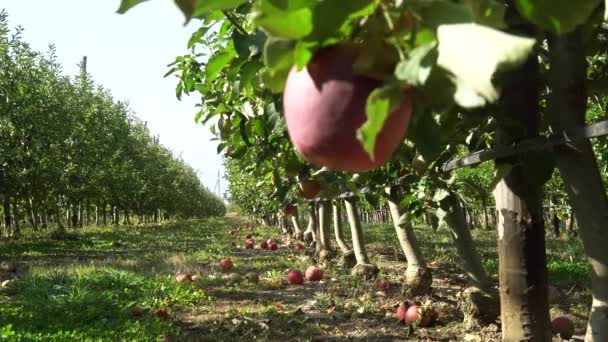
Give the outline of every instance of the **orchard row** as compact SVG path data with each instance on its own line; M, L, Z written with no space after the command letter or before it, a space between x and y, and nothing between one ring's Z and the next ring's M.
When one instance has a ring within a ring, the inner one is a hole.
M125 102L114 100L109 90L95 84L81 63L81 73L74 78L63 74L52 47L45 53L33 51L21 37L21 29L11 32L8 26L8 14L3 11L0 15L0 200L6 234L18 235L25 221L35 229L42 225L77 226L94 222L101 224L157 221L161 219L200 217L223 214L225 210L222 200L208 190L199 180L195 171L182 160L175 157L152 136L144 123L137 118Z

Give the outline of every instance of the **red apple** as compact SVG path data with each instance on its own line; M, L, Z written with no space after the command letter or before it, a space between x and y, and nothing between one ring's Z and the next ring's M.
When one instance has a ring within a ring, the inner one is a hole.
M405 313L405 325L409 325L416 321L420 319L421 316L417 305L412 305L407 308L407 309Z
M353 65L359 56L359 48L352 45L334 45L318 50L305 68L299 71L295 66L291 69L286 82L283 97L284 112L289 136L295 148L305 159L318 166L324 166L334 170L358 172L377 168L386 162L403 139L408 127L412 112L412 102L409 92L403 92L400 105L390 113L377 138L374 153L374 160L366 153L357 137L357 131L366 121L366 103L369 93L383 85L380 81L355 73Z
M269 247L271 251L272 250L274 251L278 249L278 244L276 242L272 241L273 242L269 243Z
M223 258L219 263L220 268L224 271L227 271L232 269L234 265L233 264L232 260L229 258Z
M312 199L316 198L319 194L321 190L321 187L319 182L315 180L310 179L306 179L299 182L299 188L300 194L304 197L308 199Z
M432 318L432 310L423 308L416 305L410 305L407 309L405 313L405 324L408 325L415 323L420 327L424 327L428 326L431 322Z
M386 290L389 289L390 289L391 285L390 282L385 279L380 279L377 283L378 287L379 287Z
M254 242L251 240L252 241L248 240L245 245L245 248L248 249L253 249L254 247Z
M268 247L268 242L266 241L262 241L260 244L260 248L265 249L269 248Z
M304 278L302 272L298 270L293 270L289 272L287 277L289 282L292 284L303 284L304 280Z
M294 250L296 251L300 251L305 249L305 248L301 243L297 243L296 245L295 243Z
M565 316L560 316L553 319L551 323L553 333L559 334L563 339L570 339L573 335L575 331L575 327L574 324L570 318Z
M406 318L406 306L402 303L400 304L399 305L397 309L396 316L396 317L399 322L404 322Z
M286 216L293 215L293 214L295 211L295 206L293 204L289 204L284 207L283 211Z
M323 271L319 268L316 266L309 266L305 272L306 280L311 281L318 281L322 279L323 277Z

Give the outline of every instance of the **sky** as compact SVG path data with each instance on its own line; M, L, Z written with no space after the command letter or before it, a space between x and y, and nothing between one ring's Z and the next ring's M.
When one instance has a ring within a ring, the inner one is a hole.
M141 120L146 121L151 134L159 136L160 142L198 171L199 178L210 190L214 191L220 171L220 187L222 196L227 187L221 158L216 152L217 142L209 140L213 137L208 128L194 122L196 110L195 104L201 101L196 94L182 97L181 103L175 96L176 77L162 78L168 70L166 65L173 61L177 55L187 54L187 42L193 32L198 28L199 22L194 20L184 27L184 18L172 0L150 0L139 5L122 15L116 13L121 0L0 0L0 8L7 10L10 28L23 27L23 39L36 51L47 51L49 44L54 44L65 74L73 76L78 73L77 64L87 55L87 70L96 83L110 89L115 99L129 102L131 108Z

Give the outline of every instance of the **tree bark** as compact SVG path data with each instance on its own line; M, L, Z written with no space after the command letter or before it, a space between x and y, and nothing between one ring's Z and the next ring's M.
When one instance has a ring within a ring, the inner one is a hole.
M559 218L557 214L556 205L557 205L555 195L551 193L550 198L550 221L553 228L553 232L555 237L558 238L560 235L560 222Z
M357 208L357 198L353 196L344 199L346 209L351 231L354 254L357 264L351 269L351 274L356 276L373 277L377 275L379 271L377 267L371 263L366 252L363 237L362 227Z
M457 250L462 262L463 268L471 283L467 290L463 292L461 296L465 327L467 329L471 329L476 326L484 326L492 323L497 319L500 312L498 294L488 276L486 271L483 266L480 256L476 248L472 237L465 220L463 207L460 201L455 195L451 194L441 205L446 212L446 222Z
M113 206L114 215L114 225L118 226L120 223L120 217L119 208L117 206Z
M103 226L107 226L107 203L104 203L102 206Z
M445 218L453 240L459 255L462 260L463 267L473 285L483 290L491 290L492 284L481 262L481 257L475 247L470 231L467 227L466 221L464 217L464 210L460 201L456 196L452 194L444 202L443 208L447 213Z
M568 236L575 237L577 234L574 228L575 219L574 214L572 209L570 209L570 210L566 224L566 231Z
M292 214L290 218L292 223L293 231L293 237L297 240L298 240L302 239L303 235L303 233L300 227L299 222L299 209L296 208L295 212Z
M394 227L403 252L407 260L406 279L406 292L408 296L417 296L427 294L432 283L432 272L427 268L425 260L422 254L421 249L412 226L410 222L401 223L401 214L399 206L398 186L385 188L388 203Z
M331 258L331 253L330 226L330 222L331 218L329 210L329 200L320 200L318 203L318 215L319 217L317 246L321 247L317 249L319 253L318 256L321 261Z
M497 225L499 266L499 281L502 328L503 341L552 341L548 308L544 221L542 215L541 186L533 181L529 175L535 171L524 158L516 157L495 160L497 168L510 167L510 172L499 182L494 191L498 221ZM497 118L496 139L497 146L505 146L523 138L538 136L540 76L537 55L532 53L524 64L504 75L503 93ZM528 24L519 28L517 33L530 34ZM515 14L514 8L508 15Z
M91 209L90 200L86 199L85 202L85 206L86 220L85 222L87 226L91 224L91 217L90 213Z
M29 198L27 204L28 202L28 210L33 230L36 231L38 230L38 221L37 217L36 210L33 199Z
M488 213L487 212L487 200L485 194L483 194L482 200L484 219L485 229L488 230L490 230Z
M95 216L94 221L95 219L95 225L98 226L100 225L100 208L99 203L96 203L95 206Z
M317 219L315 207L315 202L311 202L309 203L310 207L307 215L308 217L308 223L306 231L304 233L303 240L307 242L311 242L316 240L315 231L316 233Z
M10 210L10 201L8 196L4 197L2 202L3 206L4 226L5 231L7 235L10 234L10 230L12 229L12 224Z
M334 231L336 242L340 249L343 254L349 252L350 250L345 241L344 241L342 229L341 210L339 203L332 203L333 215L333 221Z
M554 147L558 169L563 180L578 224L579 230L591 270L593 300L585 338L585 341L608 341L608 248L608 230L605 225L608 220L608 200L590 142L586 140L582 140ZM551 64L549 75L549 83L551 91L548 101L547 118L552 130L557 131L565 129L584 126L586 122L585 118L587 101L587 66L581 28L563 35L549 35L548 39Z
M13 215L14 223L13 232L13 236L18 237L19 237L21 233L20 220L19 212L18 207L18 200L15 196L15 198L13 198Z

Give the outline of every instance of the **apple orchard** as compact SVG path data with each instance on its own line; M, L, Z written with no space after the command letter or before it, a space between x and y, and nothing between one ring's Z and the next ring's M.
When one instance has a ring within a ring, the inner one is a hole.
M608 341L608 232L605 228L608 201L597 158L589 139L574 139L550 147L522 150L494 159L488 188L478 192L479 183L465 182L460 172L442 172L442 164L484 148L505 148L536 137L584 127L601 100L606 43L605 4L600 0L570 1L517 0L423 1L238 0L234 1L177 1L187 20L200 20L201 26L188 43L191 52L176 59L168 73L178 76L177 95L199 93L202 101L195 120L206 123L219 117L218 125L211 125L227 167L231 200L250 216L268 224L277 223L297 240L314 241L316 259L341 258L356 277L373 277L379 270L367 257L360 219L360 205L387 205L408 266L403 283L406 301L428 293L433 277L419 248L414 225L421 220L450 229L470 286L463 298L464 319L469 325L489 323L499 314L503 341L548 341L556 331L566 338L572 334L568 318L560 317L550 323L543 204L544 192L559 182L564 202L571 206L589 263L593 298L584 340ZM498 258L498 285L490 280L467 227L467 195L483 199L483 214L491 201L496 220ZM339 223L342 209L351 229L352 250L342 241ZM331 246L329 220L333 215L338 251ZM303 232L299 225L300 217L308 217L308 227ZM400 306L398 312L407 323L409 315ZM136 2L123 1L123 11Z

